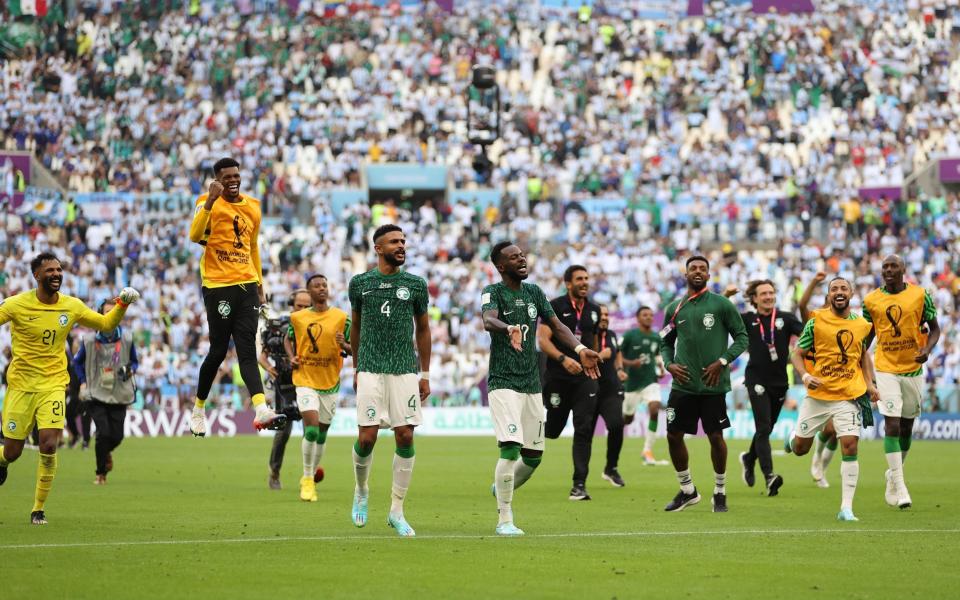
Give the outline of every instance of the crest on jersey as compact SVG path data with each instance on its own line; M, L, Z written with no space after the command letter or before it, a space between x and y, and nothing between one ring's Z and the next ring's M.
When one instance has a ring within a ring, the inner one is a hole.
M672 423L675 419L675 409L673 408L667 408L666 411L667 417L667 421L668 423Z
M592 322L595 323L597 323L599 317L597 312L593 311L591 313Z
M510 434L513 434L517 432L517 426L514 424L509 424L507 429Z
M783 319L778 317L775 321L775 328L779 329L783 329L784 325L784 321Z
M60 314L58 320L60 326L62 327L66 327L69 321L69 320L66 314Z
M650 351L654 353L658 352L658 344L655 342L651 342L649 343L650 347Z
M375 408L371 407L370 407L366 410L366 414L369 419L374 419L376 416L376 412Z
M555 394L551 394L550 398L550 402L551 406L556 407L560 405L561 399L559 394L553 393Z
M706 313L703 318L703 324L706 329L710 330L715 324L715 316L711 313Z
M223 319L227 319L231 313L231 306L229 302L225 300L219 302L217 310Z
M527 308L528 315L530 319L536 319L538 314L536 308L533 304L529 304Z
M403 300L408 300L410 297L410 292L408 288L404 287L399 287L396 291L396 295L398 299Z
M8 431L12 433L16 431L17 427L17 426L16 422L12 420L8 422L7 427Z

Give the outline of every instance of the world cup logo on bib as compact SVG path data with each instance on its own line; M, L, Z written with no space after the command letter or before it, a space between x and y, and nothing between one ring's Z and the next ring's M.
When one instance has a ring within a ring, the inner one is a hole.
M899 323L902 318L902 308L898 305L890 305L885 312L886 316L893 330L892 337L897 338L902 337L902 332L899 327Z
M850 330L840 329L836 335L837 345L841 356L840 357L839 363L843 365L847 364L849 360L848 352L854 341L854 335Z
M311 347L311 353L316 354L320 352L318 341L322 334L323 328L321 324L317 323L311 323L307 328L307 334ZM317 333L313 333L315 329Z
M247 231L248 225L241 215L236 215L233 219L233 228L235 237L234 246L237 249L241 249L244 247L242 239L243 234Z

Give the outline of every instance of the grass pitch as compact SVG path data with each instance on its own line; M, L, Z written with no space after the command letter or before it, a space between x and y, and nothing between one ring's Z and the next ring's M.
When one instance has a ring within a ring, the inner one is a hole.
M550 441L540 470L515 496L515 522L528 533L521 539L495 538L496 504L489 490L497 457L495 441L485 438L417 438L417 463L405 511L419 537L399 540L387 525L393 440L380 438L371 475L370 523L363 529L354 528L349 517L352 491L351 438L329 438L323 465L328 476L319 486L320 502L309 504L298 500L299 438L288 444L282 492L267 490L266 477L270 439L246 437L202 439L127 439L115 454L116 467L105 487L94 486L94 451L64 450L47 510L48 527L29 526L37 456L29 451L10 469L10 478L0 490L0 588L5 598L260 598L264 597L377 598L765 598L955 598L960 581L955 559L960 549L960 481L953 470L960 460L960 444L916 441L905 467L915 507L903 512L889 507L883 501L884 458L878 441L860 445L861 477L854 508L860 523L838 523L839 459L829 467L830 489L816 489L808 474L809 457L776 456L774 465L786 480L779 497L768 498L741 483L736 457L748 442L730 441L728 514L711 514L712 471L705 440L691 440L691 469L704 501L678 514L661 510L678 489L672 467L644 467L640 461L641 439L627 439L619 468L628 486L617 490L600 479L606 439L597 438L588 488L592 502L567 501L571 471L570 440ZM665 440L658 440L657 457L666 458Z

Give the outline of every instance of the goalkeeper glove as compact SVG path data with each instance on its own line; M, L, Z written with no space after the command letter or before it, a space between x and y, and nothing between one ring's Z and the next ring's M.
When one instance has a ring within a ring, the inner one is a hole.
M120 293L117 299L118 302L121 306L126 307L140 299L140 293L136 289L129 287L125 287Z

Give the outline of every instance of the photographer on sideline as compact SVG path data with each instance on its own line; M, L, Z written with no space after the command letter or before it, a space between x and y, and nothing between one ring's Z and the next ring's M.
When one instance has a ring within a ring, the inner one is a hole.
M73 360L73 366L80 384L80 400L87 403L87 410L96 426L96 476L94 485L106 485L106 476L113 468L112 451L118 447L124 438L124 424L128 405L134 403L136 392L135 375L139 364L131 333L124 333L119 325L113 332L92 332L83 337L78 351ZM114 300L106 300L100 304L99 313L106 314L115 307Z
M262 347L258 362L266 371L270 378L266 388L273 389L273 400L274 410L287 416L287 425L275 433L269 461L270 472L268 481L269 489L281 490L280 475L286 445L290 437L294 421L301 419L296 404L296 394L292 379L292 369L284 345L290 322L289 316L268 320L261 334ZM306 289L301 288L292 293L288 302L294 312L309 308L312 302Z

